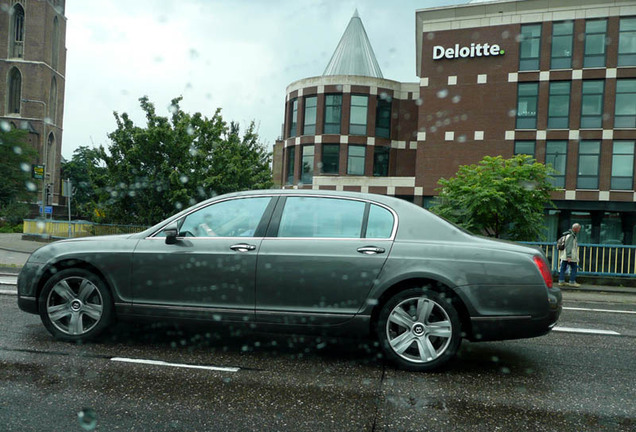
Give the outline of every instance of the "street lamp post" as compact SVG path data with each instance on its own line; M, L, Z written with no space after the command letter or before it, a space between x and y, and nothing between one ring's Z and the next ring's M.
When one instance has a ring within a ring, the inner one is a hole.
M47 173L48 151L45 140L46 131L45 127L46 123L45 119L47 114L47 106L45 102L38 100L22 98L21 101L27 103L37 103L42 105L43 107L41 142L43 154L43 167L44 165L43 173L42 196L42 201L41 205L42 213L42 218L45 219L46 217L45 209L46 203L46 193Z

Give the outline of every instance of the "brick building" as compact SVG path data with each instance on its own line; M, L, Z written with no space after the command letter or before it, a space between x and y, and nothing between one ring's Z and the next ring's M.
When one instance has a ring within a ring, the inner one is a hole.
M28 142L38 151L38 158L34 163L46 166L46 183L50 185L49 204L58 204L60 196L60 169L66 62L65 36L66 32L65 0L0 0L0 126L28 130ZM40 189L43 183L38 181Z
M354 15L331 61L339 67L327 67L323 75L294 82L288 86L283 139L275 145L277 181L284 187L366 191L399 196L426 207L435 198L438 179L454 176L459 165L476 163L486 155L530 154L540 162L552 165L558 172L552 181L558 189L552 196L556 209L546 209L546 231L553 240L574 221L583 224L580 242L636 244L635 144L636 140L636 2L632 0L542 0L494 1L447 7L416 10L416 66L420 83L401 83L385 79L372 68L346 69L343 64L360 62L359 58L374 58L360 21L353 37L352 24L360 18ZM344 60L342 45L349 46L349 60Z

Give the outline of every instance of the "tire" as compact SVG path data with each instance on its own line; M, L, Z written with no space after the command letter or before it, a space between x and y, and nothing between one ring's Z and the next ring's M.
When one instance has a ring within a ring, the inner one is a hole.
M111 324L113 314L112 297L105 283L98 276L84 269L66 269L54 274L46 283L39 296L39 311L42 322L49 332L57 339L61 340L79 342L89 340L95 337Z
M461 342L461 324L458 313L448 298L441 294L426 288L411 288L394 295L383 305L379 315L377 327L377 335L382 349L387 359L401 369L416 371L429 371L440 367L456 356Z

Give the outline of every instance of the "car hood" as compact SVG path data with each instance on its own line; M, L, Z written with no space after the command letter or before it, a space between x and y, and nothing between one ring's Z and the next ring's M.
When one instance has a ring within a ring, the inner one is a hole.
M47 262L53 257L58 256L83 254L112 248L121 249L121 246L113 247L133 238L133 234L123 234L120 235L92 236L61 240L50 243L38 249L32 253L28 260L29 263L43 263ZM134 243L129 246L132 251L137 240L136 238Z

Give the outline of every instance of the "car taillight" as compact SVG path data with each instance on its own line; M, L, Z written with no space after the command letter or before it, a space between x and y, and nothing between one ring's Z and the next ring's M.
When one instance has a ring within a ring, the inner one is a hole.
M539 256L534 256L533 259L539 270L548 288L553 288L553 281L551 273L547 263L545 259Z

